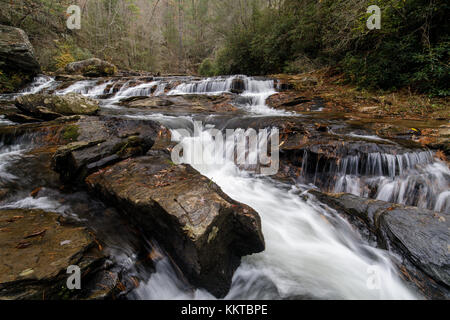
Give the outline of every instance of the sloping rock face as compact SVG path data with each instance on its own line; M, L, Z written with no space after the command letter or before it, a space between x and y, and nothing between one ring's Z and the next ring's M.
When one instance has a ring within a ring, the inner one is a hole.
M159 150L153 150L146 156L123 161L93 174L86 179L89 188L105 200L110 201L126 212L128 216L148 234L155 237L165 248L190 281L195 285L205 288L218 297L224 297L229 290L233 273L239 265L241 256L264 251L264 243L259 215L251 208L227 197L218 186L188 165L173 165L167 152Z
M0 130L0 136L7 140L20 137L24 135L32 137L34 143L52 144L52 167L67 187L87 188L91 194L114 206L128 220L151 239L155 239L170 256L192 285L205 288L218 297L224 297L229 290L233 273L239 265L241 257L264 250L264 243L259 216L253 209L234 201L224 194L218 186L188 165L174 165L170 158L169 151L172 145L169 131L156 122L119 118L108 116L74 116L59 118L50 122L23 125ZM108 283L114 280L107 277L100 277ZM102 298L106 294L101 292Z
M375 237L379 247L390 250L400 255L402 259L400 268L406 279L414 283L423 293L427 297L434 299L450 299L450 254L449 250L450 236L450 213L436 213L429 210L389 203L376 200L370 200L347 194L325 194L315 191L309 191L321 201L340 212L345 213L350 220L358 229L367 228L362 234L367 231Z
M69 74L81 74L84 76L93 77L110 76L114 75L117 71L117 67L111 63L101 60L97 58L89 59L68 64L65 68L65 72Z
M110 117L81 117L81 119L75 123L69 125L64 128L63 137L72 142L60 147L55 154L52 161L54 170L59 173L63 182L76 183L82 182L87 175L109 164L123 160L133 156L143 155L152 147L161 127L157 123L150 121L130 120Z
M14 92L33 78L40 70L40 66L35 56L33 48L25 32L21 29L3 25L0 25L0 69L7 80L1 79L0 86L0 92Z
M27 73L34 74L38 73L40 70L40 66L35 57L33 48L25 32L21 29L8 26L0 25L0 69L15 69L19 71L23 71Z
M45 120L52 120L65 115L93 115L99 111L99 106L97 101L83 96L79 94L72 93L62 96L39 94L33 94L20 96L15 100L16 107L26 114Z
M0 210L0 299L68 299L87 292L80 290L69 290L66 285L67 278L71 276L67 272L67 268L72 265L77 265L81 271L81 280L82 286L87 284L92 276L102 269L105 258L97 248L94 238L83 228L62 224L59 214L37 210L32 210L15 209L11 210Z

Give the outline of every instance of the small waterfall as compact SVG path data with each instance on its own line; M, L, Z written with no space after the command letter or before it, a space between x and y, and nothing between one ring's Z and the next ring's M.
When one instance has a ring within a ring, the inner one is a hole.
M10 173L8 169L14 162L20 160L22 156L25 149L22 145L18 144L9 146L2 143L0 143L0 187L4 186L3 185L16 179L17 177Z
M196 94L202 94L219 95L225 93L231 92L233 81L239 77L237 76L234 76L225 78L221 77L209 78L198 81L183 83L179 85L168 93L168 95Z
M219 95L234 92L238 94L241 99L237 99L235 104L243 109L252 113L264 115L295 115L294 113L273 109L266 105L266 101L268 97L276 93L274 80L237 75L228 77L217 77L198 80L188 80L185 78L162 78L157 80L146 82L142 79L131 79L124 82L120 80L111 80L107 81L95 80L82 80L74 83L64 89L57 90L54 94L63 95L70 93L76 93L103 100L102 106L110 108L120 108L117 103L122 99L141 96L146 97L166 95L172 96L177 95L195 94L202 95ZM180 83L174 88L173 88L166 93L166 88L171 86L175 82ZM51 81L48 83L42 83L42 89L46 86L51 86ZM38 81L42 82L45 80L41 79ZM107 100L104 96L108 96Z
M32 83L21 91L20 92L19 94L23 95L30 94L35 94L40 93L46 89L50 89L55 82L55 78L43 75L40 75L35 77Z
M276 110L269 107L266 103L267 98L276 93L274 80L257 78L240 75L225 77L208 78L203 80L186 83L182 83L168 93L168 95L198 94L213 95L218 95L226 93L239 92L243 102L235 103L240 107L250 112L265 115L292 115L294 114L283 110Z
M275 85L273 80L259 80L252 78L245 78L245 86L246 90L243 92L242 96L248 99L249 103L245 103L244 108L249 111L260 114L277 115L292 115L292 113L287 112L283 110L276 110L271 108L266 104L266 100L272 95L276 93L275 88L274 90Z
M366 244L352 229L348 223L332 210L324 208L309 200L305 201L299 195L299 189L278 185L269 179L255 178L238 168L233 161L225 160L225 164L192 163L195 169L211 179L221 187L225 193L234 199L251 206L260 214L267 248L264 252L243 258L242 263L234 275L231 290L225 299L274 299L287 298L344 299L413 299L418 297L402 283L386 251L373 248ZM209 294L202 290L192 290L183 285L171 266L163 261L157 264L157 272L151 275L150 279L134 292L135 297L143 299L160 298L159 291L168 299L193 299L212 298ZM214 138L204 129L199 136L181 138L174 130L173 137L182 139L183 151L183 160L205 158L203 154L193 154L200 151L208 154L207 158L216 158ZM373 290L368 284L369 271L376 268L380 281L380 288Z
M82 94L88 96L91 91L96 89L97 80L81 80L83 81L78 81L71 85L65 89L61 90L59 90L54 94L60 95L64 95L70 93L75 93Z
M433 151L421 151L419 152L408 152L401 154L371 153L345 156L337 161L332 161L321 164L320 168L312 169L312 164L308 165L308 154L302 158L302 180L306 183L310 182L329 192L340 193L349 193L359 196L435 210L449 212L450 195L448 191L450 187L450 171L447 165L434 157ZM321 161L316 160L316 165Z
M128 87L129 84L125 84L114 97L114 100L119 100L123 98L129 97L142 96L151 96L154 91L157 89L154 89L158 86L159 82L157 81L153 81L148 83L143 83L133 87Z
M4 115L0 115L0 126L3 126L14 125L15 123L7 119L6 119Z

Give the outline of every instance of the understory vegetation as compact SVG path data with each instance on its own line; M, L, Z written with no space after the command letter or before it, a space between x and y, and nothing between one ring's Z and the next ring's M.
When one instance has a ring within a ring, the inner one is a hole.
M448 96L450 39L448 18L450 3L444 0L219 0L20 0L14 1L0 0L0 23L23 28L29 35L44 70L55 71L71 62L96 56L114 63L121 68L164 73L199 74L205 76L231 74L264 75L278 73L296 74L331 66L343 74L347 82L366 89L395 90L401 88L437 96ZM82 9L82 30L66 29L66 8L72 4L78 4ZM365 26L369 15L367 9L371 4L381 7L381 30L370 30Z
M268 7L262 9L255 7L247 23L242 25L235 25L226 37L223 48L217 52L214 63L205 66L208 74L218 74L241 73L248 74L299 73L312 70L322 66L336 66L345 74L347 81L364 88L375 89L397 89L401 87L409 87L414 90L445 96L449 94L449 61L450 43L448 18L449 10L449 3L445 1L425 0L410 0L406 1L388 0L368 1L352 0L338 1L334 0L308 1L284 0L278 8ZM365 24L370 15L365 12L372 3L377 5L382 9L381 30L369 30Z

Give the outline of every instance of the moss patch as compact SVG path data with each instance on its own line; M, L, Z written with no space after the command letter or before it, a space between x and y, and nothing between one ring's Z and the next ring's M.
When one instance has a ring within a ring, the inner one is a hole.
M77 141L78 137L79 137L78 126L74 125L71 125L66 127L63 134L63 138L64 140L72 142Z
M21 73L20 72L10 73L0 70L0 94L3 93L9 93L16 92L20 89L26 84L32 80L32 76Z

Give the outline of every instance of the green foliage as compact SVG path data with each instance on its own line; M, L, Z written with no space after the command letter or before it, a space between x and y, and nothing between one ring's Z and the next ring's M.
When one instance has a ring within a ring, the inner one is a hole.
M82 30L68 30L65 25L67 17L64 12L73 1L29 0L0 1L0 23L20 27L27 32L44 70L55 71L70 62L89 58L94 56L111 62L124 69L185 73L197 72L203 75L236 74L260 75L283 72L299 73L326 65L339 66L347 80L363 88L393 89L407 86L414 90L442 96L448 95L449 71L449 2L442 0L212 0L107 0L85 1L82 12ZM381 30L368 30L366 23L369 16L366 9L371 5L378 5L382 11ZM10 85L11 78L1 77L3 86Z
M54 41L56 48L52 52L53 59L51 63L46 67L50 71L55 71L63 68L68 64L75 61L83 60L93 57L87 49L83 49L78 46L72 38L68 38L64 40L58 40Z
M13 92L15 88L9 76L2 71L0 69L0 93Z
M0 93L7 93L16 92L23 87L26 83L30 81L32 77L30 75L19 72L8 72L0 70Z
M72 142L77 141L79 134L78 130L78 126L74 125L70 125L66 127L63 134L63 138L64 140Z
M217 75L217 72L215 68L214 62L212 59L208 58L206 58L200 65L198 71L198 72L201 76L205 76L209 77L212 76Z
M448 14L450 5L444 1L414 0L405 1L389 0L368 1L344 0L301 1L285 0L280 8L269 7L252 11L250 19L243 24L237 24L226 34L224 46L215 57L216 70L225 74L242 73L255 75L282 72L292 73L303 72L321 65L339 65L349 81L363 88L392 89L407 86L418 91L439 95L448 95L449 71L449 31ZM372 3L380 6L382 13L382 30L368 30L366 22L370 15L365 12Z

